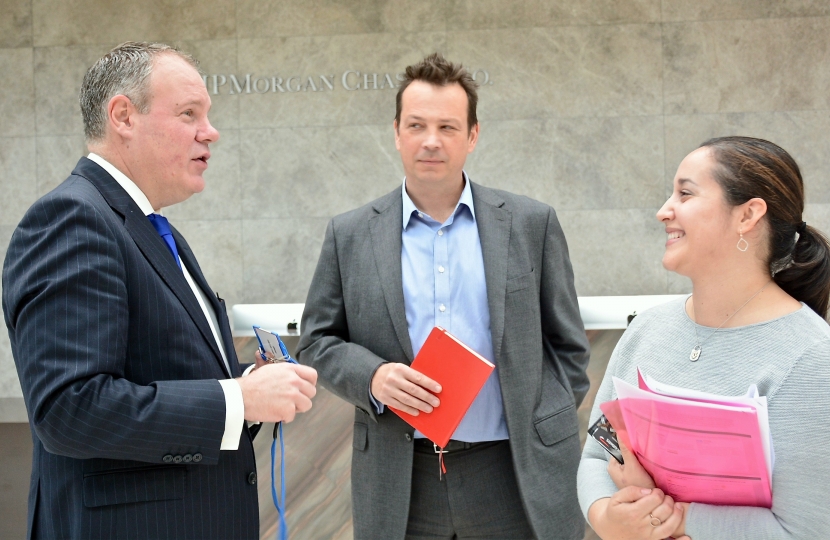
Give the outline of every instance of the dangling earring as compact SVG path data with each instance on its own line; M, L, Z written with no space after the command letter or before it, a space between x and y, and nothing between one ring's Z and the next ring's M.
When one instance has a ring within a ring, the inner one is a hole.
M749 247L749 243L743 238L742 231L739 231L740 238L736 246L739 251L743 252L747 251L748 247Z

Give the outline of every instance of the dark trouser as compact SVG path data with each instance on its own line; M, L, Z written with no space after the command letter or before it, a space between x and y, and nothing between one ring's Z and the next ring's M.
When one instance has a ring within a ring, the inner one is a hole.
M411 497L406 538L411 539L456 539L469 538L530 539L534 537L522 505L514 472L509 442L505 440L479 444L469 449L443 454L447 472L440 481L438 455L430 448L416 441L413 467Z

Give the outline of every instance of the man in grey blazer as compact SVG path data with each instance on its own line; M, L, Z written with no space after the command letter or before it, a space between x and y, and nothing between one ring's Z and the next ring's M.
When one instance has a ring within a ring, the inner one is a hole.
M406 175L402 188L330 221L303 315L299 360L316 368L329 388L356 407L353 438L352 489L355 538L367 539L426 538L508 538L581 539L585 526L577 502L575 477L580 455L576 409L587 391L588 344L579 312L565 239L553 209L543 203L472 183L462 168L478 137L476 84L465 70L435 54L408 68L396 98L395 138ZM408 367L434 325L445 328L497 366L444 450L445 475L440 473L436 448L385 406L425 415L441 404L440 385Z
M183 201L203 189L210 145L220 137L208 120L210 98L192 57L160 44L124 43L97 61L85 75L80 96L89 156L81 158L70 177L28 209L12 237L3 269L3 311L30 421L34 443L29 505L28 538L165 538L198 539L259 538L257 475L252 440L257 428L249 428L244 421L289 421L310 408L317 374L307 366L262 365L245 377L235 354L224 302L209 286L186 240L158 213L160 209Z

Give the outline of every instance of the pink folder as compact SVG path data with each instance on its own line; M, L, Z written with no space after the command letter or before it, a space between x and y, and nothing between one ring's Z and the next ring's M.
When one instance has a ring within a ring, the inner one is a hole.
M740 399L731 400L727 396L704 400L673 397L654 393L641 375L639 389L615 377L614 381L619 399L601 404L601 409L617 432L619 438L638 458L658 487L678 501L725 505L771 507L770 469L757 408ZM763 421L767 420L765 410L760 415Z

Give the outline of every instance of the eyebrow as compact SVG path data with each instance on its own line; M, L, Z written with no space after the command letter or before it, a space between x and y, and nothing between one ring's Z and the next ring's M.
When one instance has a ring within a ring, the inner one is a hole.
M694 185L698 185L692 179L686 178L681 178L679 179L678 180L678 184L682 186L683 185L687 183L690 183Z
M461 120L453 118L439 118L438 121L440 123L459 123L459 124L463 123ZM405 121L417 121L422 122L427 120L417 115L411 115L404 118Z

